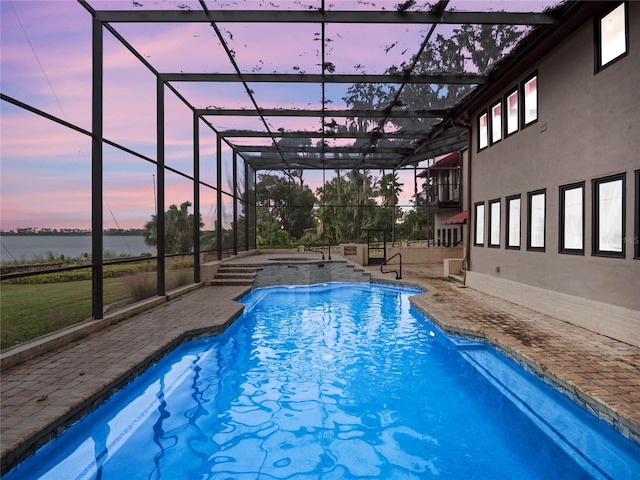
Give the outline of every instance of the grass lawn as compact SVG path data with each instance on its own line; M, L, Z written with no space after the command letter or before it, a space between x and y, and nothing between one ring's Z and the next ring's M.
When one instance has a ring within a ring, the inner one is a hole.
M49 283L25 284L13 284L5 283L0 286L0 329L1 335L0 348L5 348L63 328L92 317L92 280L77 280L75 281L60 281ZM104 306L125 300L136 301L156 295L156 272L140 271L111 278L104 278ZM192 269L183 268L167 271L167 290L192 282Z
M0 347L4 348L68 326L91 317L92 313L91 294L92 284L90 280L41 284L3 284L0 288L0 322L1 338ZM122 278L110 278L104 280L104 299L105 305L128 298L130 294Z

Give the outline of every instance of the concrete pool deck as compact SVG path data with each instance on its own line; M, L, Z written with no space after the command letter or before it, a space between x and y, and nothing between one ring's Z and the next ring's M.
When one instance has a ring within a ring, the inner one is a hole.
M1 372L0 446L3 472L19 461L102 401L106 396L124 385L161 356L187 339L222 331L242 312L242 305L234 300L251 289L245 286L205 286L31 359ZM404 265L402 282L422 287L428 291L412 298L413 304L447 332L484 340L558 388L636 442L640 444L640 348L589 331L571 324L484 294L443 278L443 266L437 265ZM373 280L395 283L392 275L382 275L378 268L366 267ZM241 263L267 262L271 256L255 255L232 260Z

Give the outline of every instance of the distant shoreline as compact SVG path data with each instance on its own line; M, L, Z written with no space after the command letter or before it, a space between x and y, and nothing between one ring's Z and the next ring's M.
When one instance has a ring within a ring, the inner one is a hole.
M91 236L93 232L85 230L72 230L64 229L66 230L36 231L23 232L9 231L0 231L0 236ZM103 235L108 236L142 236L145 230L142 229L120 230L112 229L103 231Z

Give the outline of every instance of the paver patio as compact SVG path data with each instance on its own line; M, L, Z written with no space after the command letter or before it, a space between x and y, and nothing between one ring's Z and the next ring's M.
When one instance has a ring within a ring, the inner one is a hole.
M241 313L242 305L234 300L249 290L241 286L206 286L192 292L2 372L1 387L1 435L0 444L3 472L99 403L110 393L121 387L165 353L187 338L221 331ZM589 331L571 324L470 289L442 278L442 265L403 265L403 281L426 288L426 293L413 297L414 305L429 315L433 321L448 332L483 339L564 392L636 442L640 444L640 348ZM392 282L393 275L382 276L377 268L367 268L373 278ZM237 260L259 262L261 255Z

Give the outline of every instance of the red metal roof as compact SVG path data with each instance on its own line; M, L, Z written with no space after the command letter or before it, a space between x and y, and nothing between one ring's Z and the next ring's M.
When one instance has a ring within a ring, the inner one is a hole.
M466 210L454 215L441 223L444 225L467 224L468 213Z
M460 152L456 151L449 154L435 162L431 167L421 172L416 176L421 177L425 177L429 176L429 170L434 169L457 168L460 164Z

